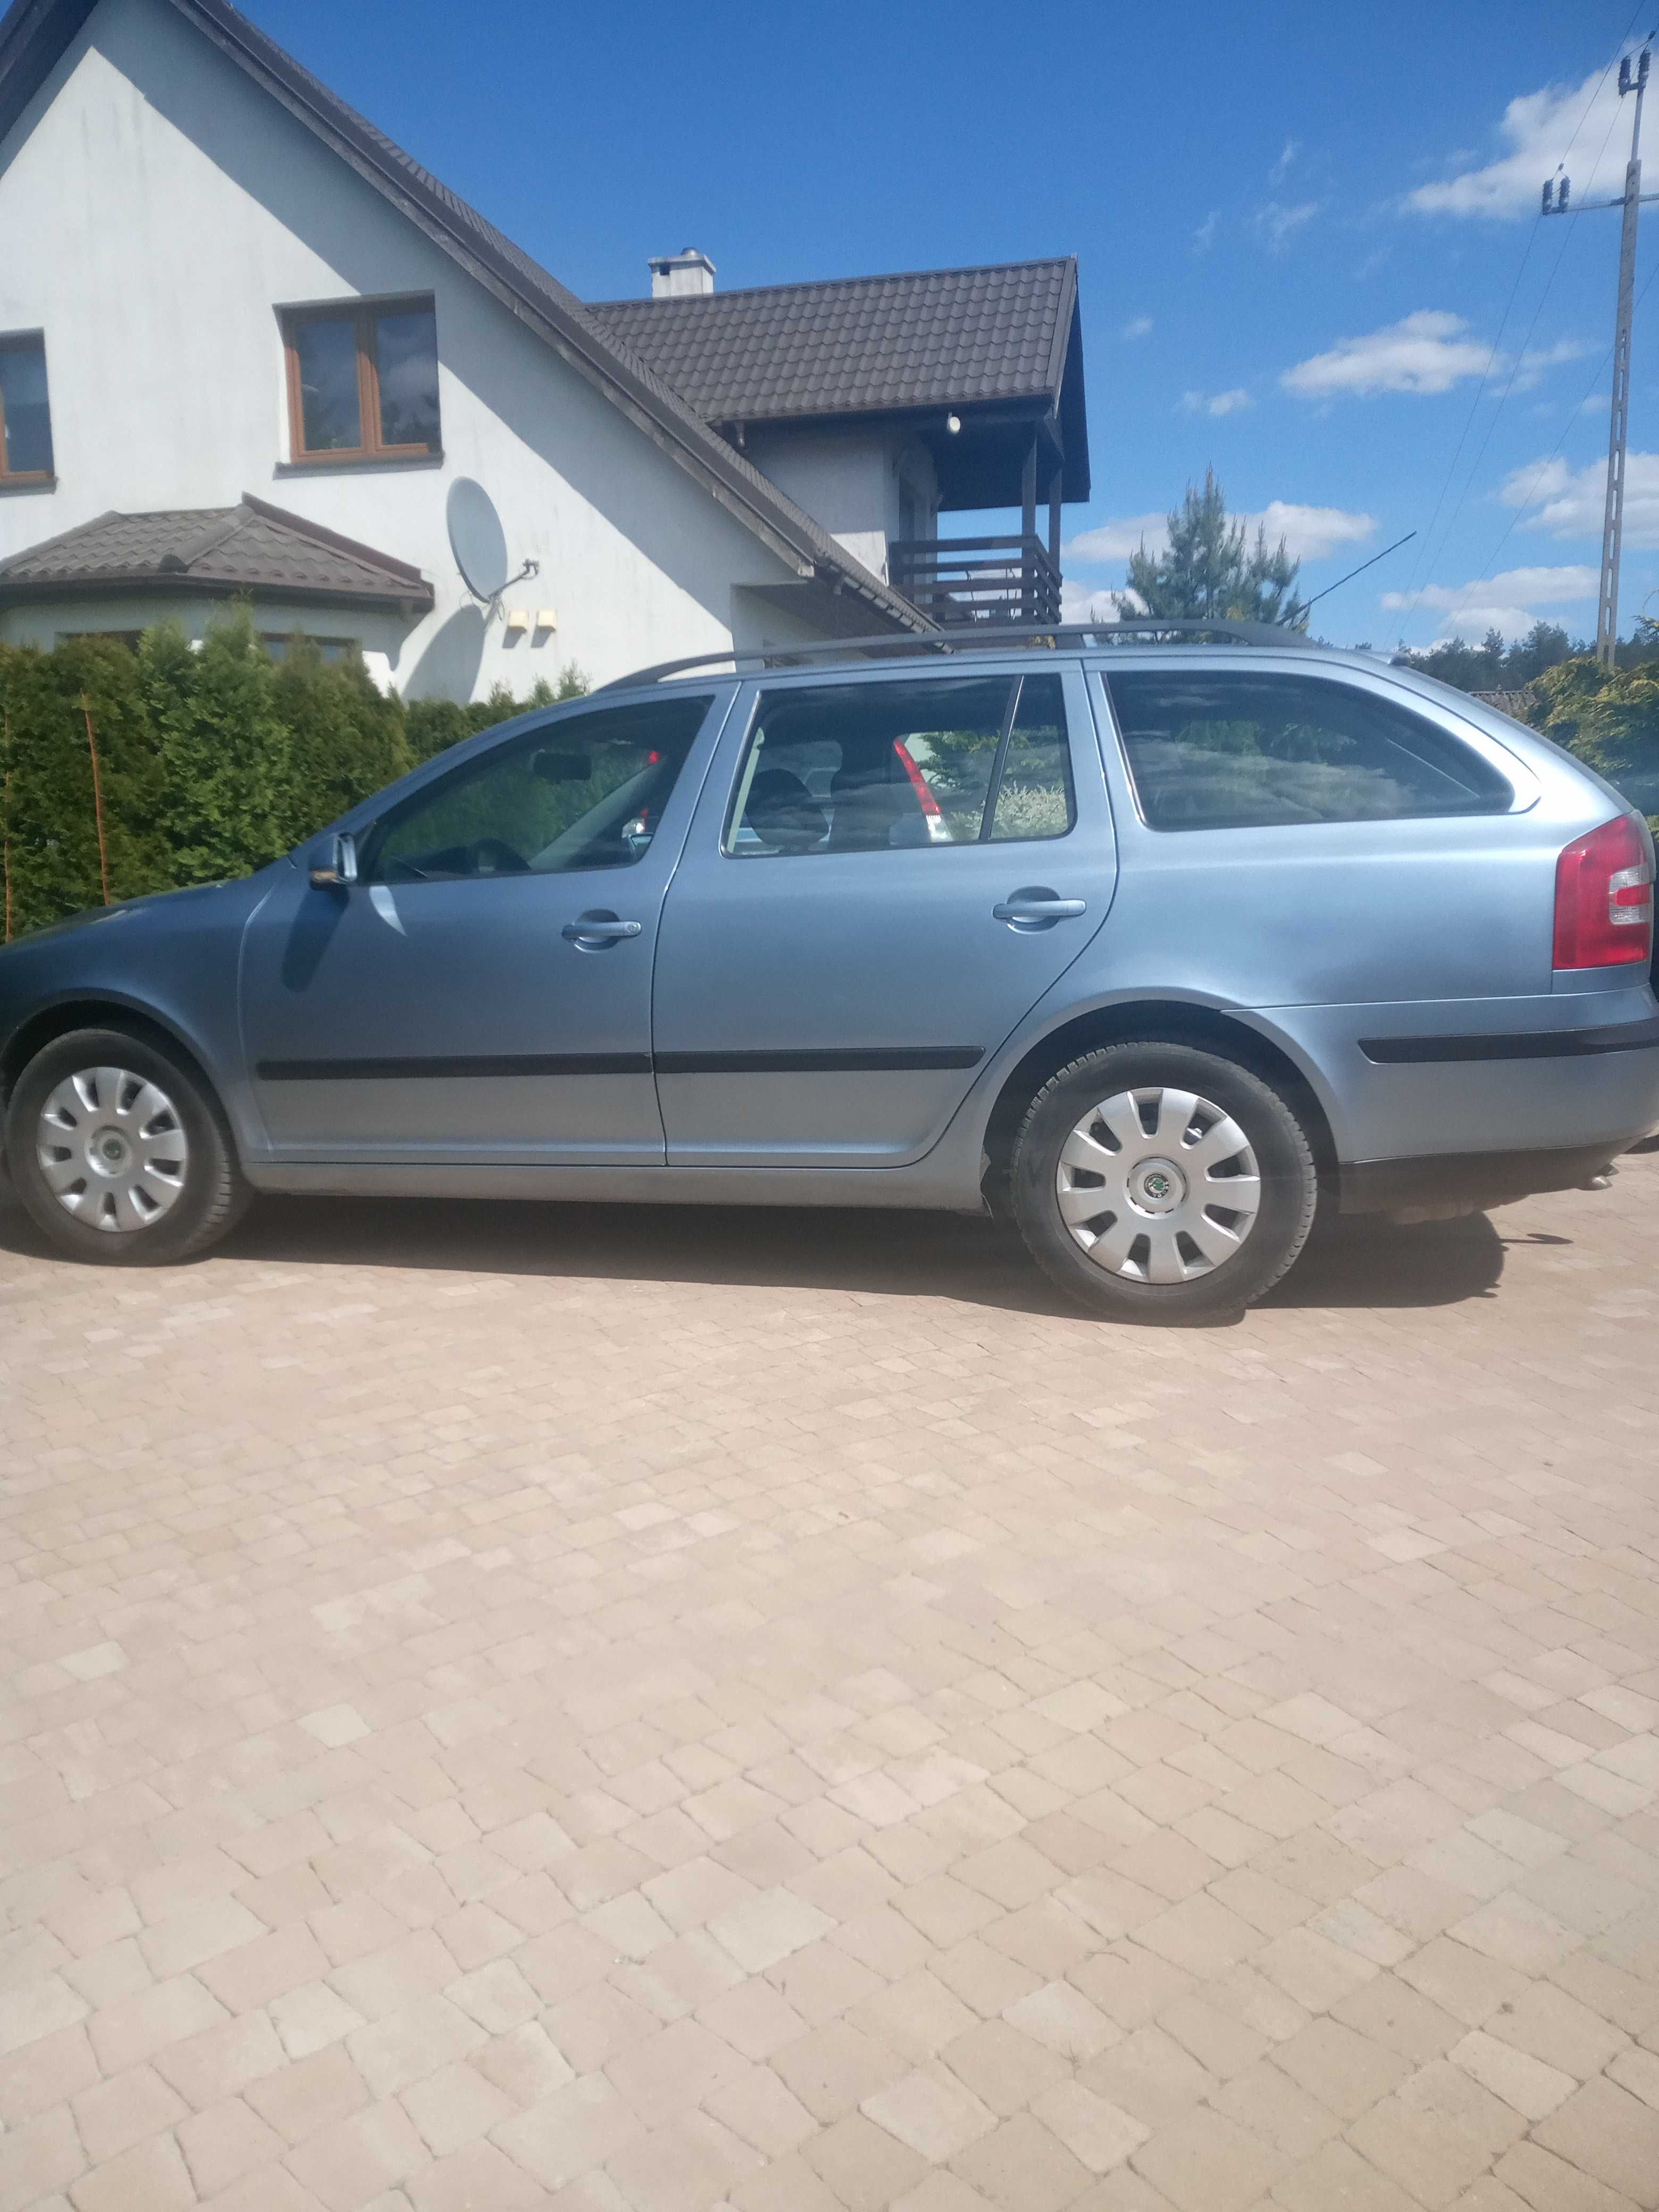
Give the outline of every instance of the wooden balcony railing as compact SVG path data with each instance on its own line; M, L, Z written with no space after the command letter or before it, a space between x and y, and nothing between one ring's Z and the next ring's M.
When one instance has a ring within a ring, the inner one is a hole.
M982 622L1059 622L1060 605L1060 574L1042 542L1036 535L889 541L889 579L916 607L942 626Z

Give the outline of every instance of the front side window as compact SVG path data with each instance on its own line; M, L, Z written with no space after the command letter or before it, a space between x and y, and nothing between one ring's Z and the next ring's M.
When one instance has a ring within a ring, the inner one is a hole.
M441 447L435 314L430 299L289 311L283 319L288 362L291 452L295 461L416 458L436 453Z
M43 334L36 333L0 334L0 483L49 481L54 469Z
M754 858L931 848L1063 836L1074 824L1075 812L1060 678L1046 674L833 685L762 693L723 848L731 858Z
M543 727L457 769L383 817L364 840L360 879L394 884L623 867L637 864L648 851L663 811L711 702L708 694L593 711Z
M1146 671L1111 673L1107 684L1144 819L1153 830L1175 830L1389 819L1499 812L1512 804L1511 787L1483 757L1407 709L1340 681L1270 672Z

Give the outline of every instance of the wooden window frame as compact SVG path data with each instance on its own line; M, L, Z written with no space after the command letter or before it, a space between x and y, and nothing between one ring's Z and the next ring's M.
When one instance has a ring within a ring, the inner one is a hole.
M55 461L55 441L53 444L53 466L42 470L11 471L7 462L3 390L0 388L0 489L31 487L49 487L56 484ZM0 351L21 351L39 346L45 370L44 330L39 329L0 332ZM48 380L47 402L48 436L51 440L51 416L50 387Z
M317 467L391 460L427 461L441 456L441 419L439 443L388 445L381 441L380 395L373 328L380 316L399 313L426 312L434 314L435 362L435 301L431 294L288 307L281 310L289 422L290 464L295 466ZM325 320L344 321L355 325L360 419L364 441L358 447L311 450L306 447L297 332L300 325Z

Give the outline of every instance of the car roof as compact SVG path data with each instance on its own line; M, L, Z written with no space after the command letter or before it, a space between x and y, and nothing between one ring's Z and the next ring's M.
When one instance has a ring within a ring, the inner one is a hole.
M1314 659L1375 670L1386 664L1381 656L1321 644L1284 625L1228 619L1129 619L1084 624L972 624L923 634L884 635L844 640L738 647L666 661L629 672L599 688L604 693L647 689L676 678L728 668L736 679L763 673L834 672L903 663L1006 661L1010 654L1030 651L1143 654L1175 647L1186 652L1219 651L1233 664L1236 648L1285 650Z

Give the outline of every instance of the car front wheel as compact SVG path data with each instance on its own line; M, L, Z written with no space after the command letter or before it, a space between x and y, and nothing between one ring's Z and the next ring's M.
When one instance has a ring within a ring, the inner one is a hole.
M55 1038L28 1063L14 1088L6 1120L6 1152L16 1194L38 1226L62 1250L79 1259L114 1265L164 1264L185 1260L218 1240L242 1212L250 1197L216 1101L184 1061L135 1034L88 1028Z
M1285 1100L1257 1075L1226 1058L1188 1046L1146 1042L1103 1047L1063 1067L1033 1100L1016 1141L1012 1167L1013 1212L1035 1260L1073 1300L1103 1317L1133 1322L1198 1323L1237 1316L1278 1280L1298 1255L1313 1222L1318 1186L1307 1134Z

